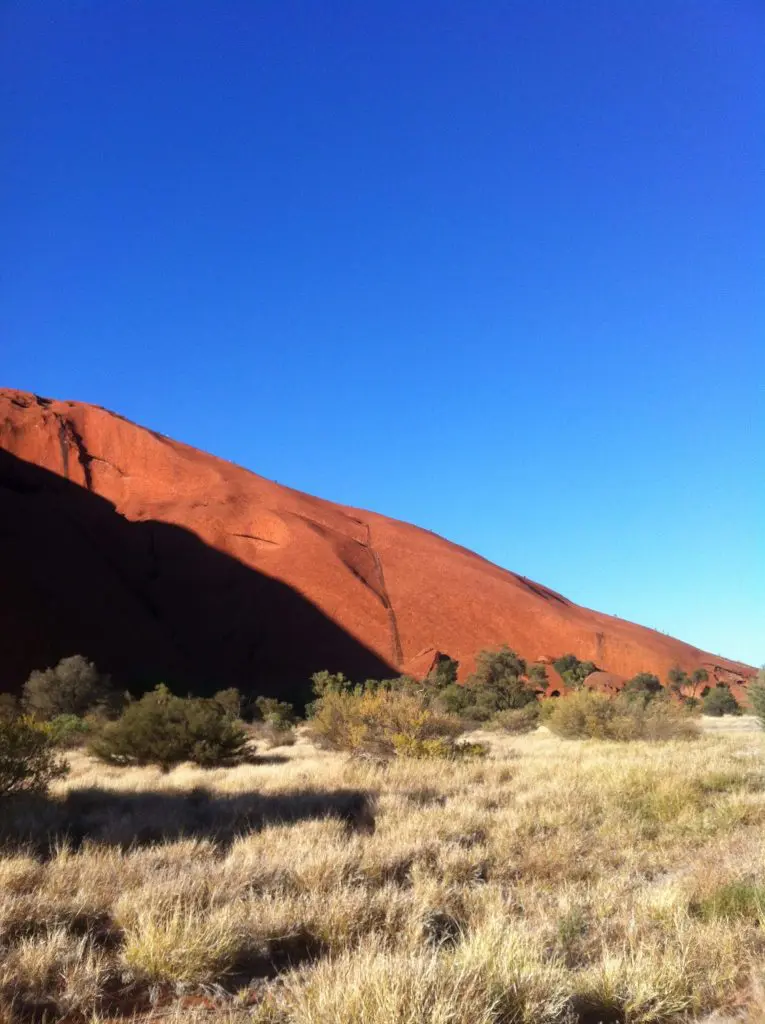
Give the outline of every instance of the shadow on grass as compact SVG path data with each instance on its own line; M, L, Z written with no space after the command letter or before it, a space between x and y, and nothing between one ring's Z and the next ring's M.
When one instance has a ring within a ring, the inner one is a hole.
M289 824L331 817L342 822L349 831L372 833L375 827L374 800L370 794L354 789L327 791L295 790L277 794L250 793L229 795L198 788L182 793L145 791L133 792L89 788L70 791L62 798L21 796L5 800L0 821L0 848L26 848L45 859L63 845L75 850L86 843L128 849L188 838L202 838L211 841L224 851L237 837L272 824Z

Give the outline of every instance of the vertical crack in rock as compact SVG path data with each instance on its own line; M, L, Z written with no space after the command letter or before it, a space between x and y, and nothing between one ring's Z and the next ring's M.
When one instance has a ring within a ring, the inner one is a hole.
M83 439L70 420L56 414L58 425L58 435L64 475L66 479L70 479L69 470L69 452L73 447L82 468L86 489L93 491L92 481L91 463L94 459L87 450Z
M378 553L372 543L371 526L366 522L367 536L365 546L372 557L378 579L378 596L387 614L388 619L394 664L401 668L404 660L402 644L396 614L387 590L382 562Z

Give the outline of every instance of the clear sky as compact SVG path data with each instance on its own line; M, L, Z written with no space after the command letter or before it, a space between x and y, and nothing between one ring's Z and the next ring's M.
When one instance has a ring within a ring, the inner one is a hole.
M94 402L293 487L420 524L594 608L644 623L729 657L765 662L765 7L760 0L302 0L4 0L0 14L3 157L0 337L2 383L42 394Z

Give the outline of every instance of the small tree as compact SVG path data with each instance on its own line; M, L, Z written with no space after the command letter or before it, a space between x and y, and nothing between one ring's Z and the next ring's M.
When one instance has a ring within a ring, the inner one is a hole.
M703 713L710 716L719 717L726 715L740 715L742 711L738 703L727 685L719 684L709 690L702 702Z
M521 709L537 701L536 691L526 677L527 666L525 661L509 648L504 646L498 650L485 649L477 655L475 671L467 678L464 686L454 683L446 687L440 692L436 703L448 713L453 714L476 721L487 721L500 711Z
M110 677L100 673L94 664L81 655L75 655L61 660L56 667L40 671L33 671L23 688L22 704L26 713L43 720L49 720L61 715L75 715L79 717L94 711L112 714L120 707L121 695L112 687Z
M435 665L425 680L426 683L435 687L440 690L457 683L459 662L447 655L444 655L439 657Z
M707 682L709 677L707 670L703 668L697 668L691 675L691 698L696 698L698 687Z
M708 680L708 672L703 668L697 668L690 675L677 665L670 669L667 678L667 686L670 692L691 707L698 705L697 695L699 687ZM702 690L702 696L706 696L709 688Z
M573 653L568 653L553 661L553 666L568 688L575 689L581 689L587 677L597 670L597 666L592 661L581 661Z
M24 792L40 793L45 791L51 782L64 776L68 770L67 762L56 752L46 727L26 716L13 719L0 719L0 798Z
M277 698L260 696L256 699L255 704L262 720L272 725L286 729L292 728L296 721L296 717L293 705L287 702L278 700Z
M193 698L182 699L172 694L166 686L161 684L152 691L128 706L120 719L106 725L89 747L94 755L110 763L121 765L157 764L164 770L184 761L191 761L204 767L225 766L237 763L243 755L247 740L240 723L231 719L222 705L213 699Z
M623 694L629 700L639 701L645 704L657 697L664 694L664 689L658 677L651 673L644 672L638 674L627 681L623 688Z
M749 705L752 712L757 718L761 727L765 729L765 665L758 672L756 679L748 685L747 696Z

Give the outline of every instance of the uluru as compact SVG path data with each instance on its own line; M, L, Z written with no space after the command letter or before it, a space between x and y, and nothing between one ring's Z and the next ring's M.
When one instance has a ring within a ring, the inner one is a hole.
M84 653L128 687L140 689L162 680L202 693L233 685L304 700L311 673L324 668L361 680L409 672L423 675L440 652L459 660L463 677L480 649L507 643L529 661L547 661L569 651L618 680L646 670L665 678L670 667L706 668L712 680L738 684L754 670L647 628L579 606L563 596L421 528L299 492L128 421L100 407L4 389L0 393L0 544L2 567L0 689L17 691L32 669L45 667L72 653Z

